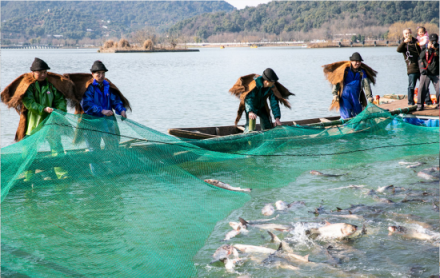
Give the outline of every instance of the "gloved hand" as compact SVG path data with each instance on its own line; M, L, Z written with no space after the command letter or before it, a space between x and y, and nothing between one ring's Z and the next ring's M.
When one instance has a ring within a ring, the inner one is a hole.
M339 102L340 100L339 96L338 95L334 95L333 97L333 101L335 102Z
M368 100L369 103L373 103L374 100L373 97L369 97Z

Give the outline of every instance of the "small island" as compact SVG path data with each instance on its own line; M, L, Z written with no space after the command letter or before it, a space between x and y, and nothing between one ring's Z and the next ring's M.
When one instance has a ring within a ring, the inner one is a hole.
M128 40L121 38L118 43L111 40L107 40L98 50L99 53L145 53L168 52L199 52L199 49L191 49L184 47L177 46L177 43L173 42L170 43L169 46L165 45L157 45L150 39L145 40L142 45L134 44L130 44Z

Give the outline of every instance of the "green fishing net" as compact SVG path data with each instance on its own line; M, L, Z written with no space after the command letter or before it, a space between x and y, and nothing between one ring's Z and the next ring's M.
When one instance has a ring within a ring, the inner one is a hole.
M96 118L85 115L74 115L55 111L30 137L1 149L2 250L1 262L3 274L18 274L36 277L197 277L197 267L192 259L204 245L217 223L250 200L252 196L268 189L286 186L308 170L339 169L376 162L392 160L415 155L435 155L439 153L439 128L412 125L371 104L360 114L348 123L333 127L282 126L266 132L257 132L204 140L183 140L161 133L128 119L115 118ZM224 190L205 183L203 179L216 179L236 187L254 189L250 194ZM95 142L94 148L90 148L90 142Z

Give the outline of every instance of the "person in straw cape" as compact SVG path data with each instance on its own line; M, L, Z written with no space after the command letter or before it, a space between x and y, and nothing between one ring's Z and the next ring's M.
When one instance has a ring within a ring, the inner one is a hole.
M126 109L131 109L129 101L125 98L117 87L109 80L105 77L105 73L108 71L104 64L100 61L95 61L90 69L91 74L84 73L68 74L64 74L75 83L76 97L82 100L76 107L75 114L82 114L79 120L78 128L75 136L74 143L80 143L84 138L90 152L101 151L101 139L105 144L105 150L117 150L120 138L118 125L114 115L115 113L127 119ZM90 164L92 174L104 173L100 166L96 164Z
M74 83L65 77L56 73L48 72L50 68L46 62L36 57L30 68L31 72L23 74L18 77L1 92L1 99L9 108L13 108L20 114L20 119L14 140L19 141L30 135L41 127L41 123L56 109L65 112L67 111L67 103L66 99L70 100L73 105L79 101L75 98L74 91ZM52 152L52 156L56 156L65 152L61 143L61 134L58 132L50 132L46 138L50 146ZM54 168L56 174L59 179L67 177L67 172L61 167ZM30 180L34 171L26 171L25 180Z
M237 112L237 116L234 124L237 125L244 111L246 115L245 133L249 132L249 119L255 120L257 116L260 118L260 122L261 130L271 129L273 126L280 126L281 110L280 112L279 101L286 107L291 108L290 104L287 100L290 95L294 95L278 81L278 77L274 71L270 68L267 68L261 76L257 74L251 74L240 77L234 85L229 91L233 95L234 95L240 99L240 104ZM266 100L269 99L270 105L275 121L273 125L270 115L270 110Z
M373 102L373 97L370 85L370 83L375 84L377 72L362 62L363 60L361 56L358 52L354 52L350 58L350 61L342 61L325 65L323 66L326 79L333 85L332 91L333 99L329 110L335 109L339 110L342 119L352 118L359 114L368 105L367 101L371 103Z

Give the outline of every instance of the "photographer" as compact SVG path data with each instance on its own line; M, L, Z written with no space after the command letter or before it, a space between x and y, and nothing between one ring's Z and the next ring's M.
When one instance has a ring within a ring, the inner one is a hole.
M417 104L417 111L420 111L424 109L424 104L423 100L425 99L429 85L431 80L435 88L437 101L436 109L438 108L439 96L439 54L438 34L431 34L429 37L428 47L421 52L419 61L420 65L420 72L421 74L419 88L419 92Z
M414 89L415 91L417 81L420 77L420 72L418 62L421 51L420 47L417 43L417 39L412 36L411 29L407 29L403 30L403 40L401 44L397 48L397 52L402 53L404 57L407 69L408 81L408 106L415 105L414 100ZM425 100L426 104L432 104L430 97L429 90L428 90Z

